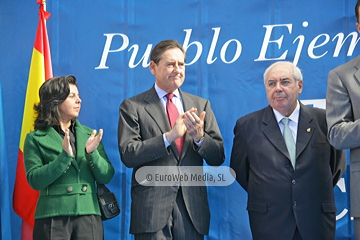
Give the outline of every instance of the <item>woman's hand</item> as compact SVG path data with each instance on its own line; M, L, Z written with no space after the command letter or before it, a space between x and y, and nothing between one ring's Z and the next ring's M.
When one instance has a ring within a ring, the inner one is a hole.
M69 155L73 156L73 153L72 148L70 144L70 138L69 129L67 129L65 130L65 134L62 144L62 146L65 152L66 151Z
M91 135L87 141L86 142L86 152L89 154L91 154L98 146L102 138L103 133L103 129L101 129L100 128L99 133L97 136L95 136L97 131L95 130L93 130Z

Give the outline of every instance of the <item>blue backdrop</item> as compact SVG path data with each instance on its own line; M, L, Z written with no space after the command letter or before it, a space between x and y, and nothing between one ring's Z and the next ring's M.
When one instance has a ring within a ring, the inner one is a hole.
M328 71L360 54L360 48L356 45L359 37L355 27L354 7L357 0L330 0L325 2L318 0L256 0L252 1L238 0L184 0L180 1L158 0L107 0L99 1L47 0L47 10L52 14L47 24L52 57L54 75L73 75L77 77L83 105L79 119L84 124L95 129L103 128L105 148L116 170L115 175L109 186L116 194L123 210L121 215L104 223L106 239L133 239L129 233L130 179L132 170L125 167L120 160L117 144L118 109L122 100L149 89L155 81L148 69L150 51L155 44L164 39L177 39L187 50L186 79L182 89L210 100L225 142L226 160L223 166L228 166L235 122L239 117L267 106L262 77L263 71L273 62L279 60L294 61L304 72L304 90L300 97L307 104L324 107ZM11 201L14 182L21 125L30 62L38 19L38 7L33 0L0 0L0 78L2 90L7 155L9 194L0 194L2 198L7 198ZM212 216L210 233L207 239L227 240L240 239L251 239L246 208L246 194L236 182L226 187L209 187L209 198ZM348 189L348 171L335 189L338 210L337 239L351 239L352 227L349 214ZM21 220L15 213L10 212L10 221L1 223L11 227L12 239L19 239Z

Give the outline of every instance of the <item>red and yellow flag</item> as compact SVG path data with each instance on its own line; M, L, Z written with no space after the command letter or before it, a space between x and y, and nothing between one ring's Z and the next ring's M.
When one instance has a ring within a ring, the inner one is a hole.
M39 103L38 91L43 82L53 76L50 50L46 26L46 20L49 18L50 14L45 11L45 2L41 0L37 0L37 4L40 4L39 11L39 20L31 61L25 100L22 124L19 147L16 173L16 177L13 196L13 205L14 211L23 219L22 235L22 239L32 239L32 231L34 224L34 214L39 192L32 189L27 183L24 167L24 160L23 153L24 141L27 133L34 130L33 124L36 116L33 108L35 103Z

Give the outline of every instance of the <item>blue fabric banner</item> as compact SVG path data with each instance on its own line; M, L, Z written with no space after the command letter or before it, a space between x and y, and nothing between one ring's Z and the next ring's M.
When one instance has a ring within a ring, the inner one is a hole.
M105 222L105 239L134 239L129 233L131 171L121 163L117 143L118 112L120 103L127 98L149 89L154 83L154 78L149 71L149 54L154 45L165 39L176 39L187 49L186 78L181 90L209 99L225 142L225 167L229 165L233 136L233 130L236 120L246 114L268 106L262 76L264 71L273 61L286 60L295 62L303 71L304 88L299 100L306 104L325 108L325 102L328 72L335 67L346 62L360 54L358 43L359 35L355 26L356 21L354 9L357 0L330 0L325 2L318 0L289 1L277 0L257 0L253 1L237 0L185 0L179 1L159 0L137 1L133 0L84 1L63 0L59 1L47 0L47 10L52 14L47 24L51 50L54 76L71 74L77 77L82 101L82 107L79 119L81 123L95 129L104 128L103 141L108 155L116 170L115 176L108 185L118 198L122 211L118 217ZM0 1L0 48L0 81L3 87L5 133L7 137L5 142L9 161L9 185L13 189L24 100L35 31L38 19L38 6L32 1ZM217 240L252 239L246 209L247 195L239 185L235 182L229 186L208 188L211 217L210 234L205 239ZM348 170L335 188L337 211L337 223L336 240L353 239L349 205L349 175ZM19 239L20 221L18 216L11 212L11 220L1 224L11 224L12 239ZM7 204L11 199L11 195L1 194L1 199ZM9 236L10 226L1 229L2 234ZM6 178L5 171L1 171L1 179Z
M5 130L3 110L2 91L1 82L0 85L0 174L0 188L2 193L0 200L0 233L1 239L12 239L11 227L12 220L11 222L11 217L10 213L11 209L11 203L10 205L11 195L9 190L9 186L8 161L6 143Z

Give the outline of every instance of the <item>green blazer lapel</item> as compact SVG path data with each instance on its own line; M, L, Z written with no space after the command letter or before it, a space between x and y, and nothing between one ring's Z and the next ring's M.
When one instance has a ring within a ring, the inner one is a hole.
M86 128L80 124L81 123L77 120L75 120L75 125L76 143L76 148L77 154L76 159L76 163L74 163L74 165L77 169L79 168L78 163L79 165L82 161L83 160L77 157L79 156L84 156L86 155L85 150L86 142L90 136L91 134L91 130Z
M52 127L49 127L43 130L36 130L35 135L38 139L39 145L44 149L50 150L54 152L57 156L61 153L63 149L62 145L63 139L57 131ZM75 169L79 170L78 164L74 161L73 160L72 164L75 168Z
M38 139L39 144L45 149L48 149L56 152L59 153L62 151L62 143L63 139L62 138L56 130L52 127L49 127L43 130L36 130L35 135Z

